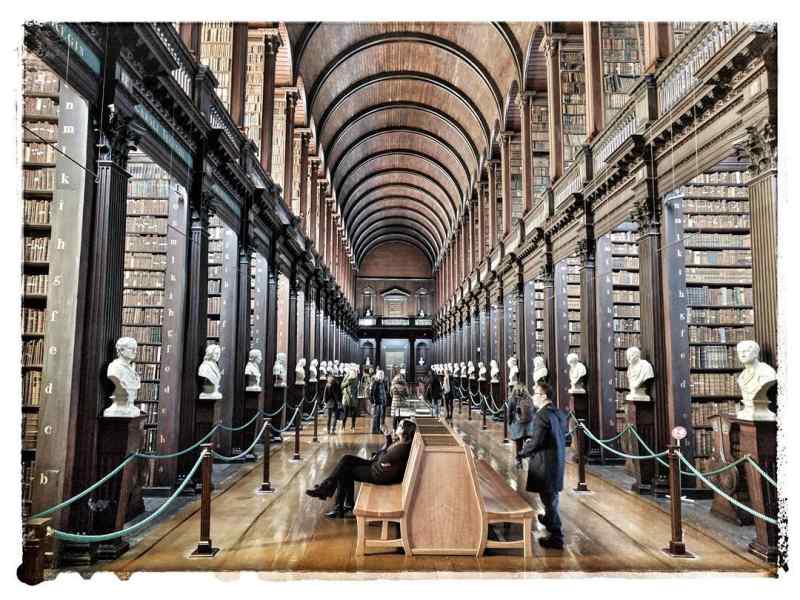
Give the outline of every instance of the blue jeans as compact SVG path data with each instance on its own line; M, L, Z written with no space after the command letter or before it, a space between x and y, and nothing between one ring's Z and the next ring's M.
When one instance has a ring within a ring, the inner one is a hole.
M559 513L559 492L550 493L540 492L539 496L545 510L544 520L544 524L551 538L563 541L562 525Z
M381 433L380 429L384 422L384 405L373 405L373 409L372 434Z

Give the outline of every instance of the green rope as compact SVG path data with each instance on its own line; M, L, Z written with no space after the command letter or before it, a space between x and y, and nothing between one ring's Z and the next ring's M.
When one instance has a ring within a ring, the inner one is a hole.
M246 428L254 422L258 418L261 416L257 411L256 414L247 422L242 425L237 427L233 427L227 426L221 423L219 425L220 428L226 431L234 432L236 431L240 431Z
M214 457L220 460L225 461L232 461L241 459L250 454L262 436L269 424L269 422L265 420L264 424L261 429L256 436L252 444L247 449L243 451L239 454L235 456L229 457L222 455L212 450ZM270 450L268 448L264 451L268 452Z
M692 474L696 476L715 492L726 499L734 505L756 517L770 524L777 525L776 519L766 516L743 504L734 498L728 495L707 479L684 457L682 453L678 452L680 460L688 467Z
M617 450L607 445L595 437L588 429L584 427L583 430L588 437L609 451L628 459L635 460L642 460L654 458L658 459L663 456L667 455L667 451L657 454L653 453L649 448L645 448L651 453L646 456L641 456L631 455Z
M137 453L133 453L125 458L120 464L102 478L78 494L69 499L62 502L50 508L33 515L31 518L38 518L47 516L63 509L95 490L122 470L128 464L137 457Z
M87 543L92 543L108 541L114 539L127 535L141 528L159 516L182 492L185 487L191 480L206 455L206 452L202 452L192 468L178 488L175 491L164 503L149 516L141 521L129 527L119 531L106 534L90 535L77 534L54 530L54 535L56 539L67 541Z
M203 437L191 446L183 450L174 453L162 454L138 453L138 456L143 458L160 460L177 457L187 453L197 448L216 433L217 429L222 425L218 423L214 425L210 431Z
M751 455L746 455L745 457L752 466L760 473L762 477L770 483L773 487L777 488L777 482L771 478L758 464L752 457Z

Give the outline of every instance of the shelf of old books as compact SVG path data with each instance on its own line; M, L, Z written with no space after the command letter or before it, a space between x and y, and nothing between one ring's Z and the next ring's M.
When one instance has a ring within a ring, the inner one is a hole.
M160 452L171 447L159 445L159 438L166 443L171 425L159 423L159 415L174 413L162 404L163 396L175 397L179 392L178 370L182 329L182 301L185 291L179 283L184 262L186 211L185 197L168 173L143 153L135 152L129 156L128 170L131 175L128 183L121 336L134 338L138 345L136 369L142 381L136 402L146 414L144 448L147 452ZM145 486L154 486L155 464L152 460L146 468Z
M534 98L531 104L531 138L533 203L537 204L541 195L550 186L549 167L549 132L547 98L543 96Z
M601 415L603 434L624 429L626 422L624 400L628 389L626 372L627 366L625 351L632 346L641 347L640 328L640 305L638 239L638 226L634 223L624 223L597 240L596 256L597 262L598 344L600 351L599 368L602 372L601 403Z
M639 24L635 22L602 22L600 26L601 46L601 55L603 74L603 102L605 121L607 125L623 107L628 100L629 91L639 78L642 71L641 54L639 32Z
M522 217L524 210L524 204L522 184L522 164L521 141L520 136L515 134L510 143L510 186L511 190L512 226Z
M556 317L556 367L559 373L557 390L559 406L569 406L568 387L569 389L568 368L566 361L566 354L575 353L580 357L581 335L581 324L580 319L581 305L579 260L577 256L571 255L555 264L554 279L555 307Z
M200 60L202 64L209 66L218 81L217 94L225 107L230 111L230 94L233 33L233 24L226 22L203 22L201 31Z
M544 332L543 327L543 311L544 303L542 282L536 279L531 279L524 284L524 317L526 325L525 335L526 339L526 372L529 383L534 370L534 357L543 355Z
M248 38L247 55L246 88L244 123L245 133L247 137L255 143L257 149L256 154L260 156L263 89L264 53L264 33L260 30L251 30Z
M23 57L23 96L21 125L22 197L23 204L21 286L21 399L22 517L26 517L52 498L55 503L62 493L57 484L43 484L36 472L62 468L65 451L61 440L39 435L44 426L66 427L68 423L74 352L73 343L77 317L78 276L85 181L85 174L80 165L86 162L85 150L88 110L85 102L37 57L26 52ZM60 145L69 150L69 157L55 149ZM35 493L32 485L34 479L40 482Z
M564 171L566 171L572 164L585 141L586 133L585 106L586 102L584 53L582 41L564 40L561 44L559 50L559 62L561 89L562 130Z
M734 162L722 162L714 170L703 173L669 195L665 201L669 224L668 236L678 242L667 254L668 267L677 273L678 280L671 283L684 292L672 300L670 311L684 315L687 333L681 339L686 340L672 350L685 356L686 372L679 374L682 392L690 396L691 424L694 430L694 454L699 467L705 466L712 449L713 437L709 417L716 414L733 412L739 399L736 377L741 368L736 356L736 343L753 338L752 264L749 203L747 193L747 174L743 167Z

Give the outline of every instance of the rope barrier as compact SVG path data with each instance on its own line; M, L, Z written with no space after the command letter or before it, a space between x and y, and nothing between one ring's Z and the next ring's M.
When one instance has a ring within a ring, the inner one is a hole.
M297 415L300 410L301 406L299 403L297 407L294 412L294 413L288 423L282 428L277 428L270 424L269 425L272 431L279 433L287 432L292 426Z
M256 419L260 417L260 415L258 410L255 415L249 421L242 425L237 427L233 427L227 426L221 423L217 424L220 428L226 431L234 432L236 431L240 431L246 428L253 423Z
M685 458L681 452L678 452L679 459L688 467L692 474L696 476L715 492L726 499L732 504L754 516L764 521L773 525L777 525L777 520L762 514L743 504L734 498L728 495L720 489L713 483L705 477Z
M604 443L594 436L588 428L582 427L585 434L596 443L600 445L604 448L620 456L633 460L643 460L655 458L658 459L668 454L667 450L657 454L652 452L649 448L645 447L650 453L649 455L641 456L628 454L617 450Z
M129 527L116 532L105 534L88 535L69 533L58 530L54 530L54 535L56 539L75 542L90 543L103 542L127 535L141 528L159 516L182 492L185 487L192 479L207 453L202 452L192 468L182 482L169 498L149 516Z
M316 401L315 399L310 412L302 417L304 421L308 421L312 420L316 410L318 402L317 399Z
M214 457L223 461L234 461L245 457L252 452L259 440L262 436L269 424L269 423L266 419L261 429L256 436L252 444L245 450L236 456L228 457L220 454L215 451L212 451ZM269 448L264 451L269 452Z
M183 450L174 453L164 454L138 453L139 456L148 459L154 459L158 460L177 457L187 453L197 448L210 438L219 429L220 425L219 423L214 425L208 433L191 446Z

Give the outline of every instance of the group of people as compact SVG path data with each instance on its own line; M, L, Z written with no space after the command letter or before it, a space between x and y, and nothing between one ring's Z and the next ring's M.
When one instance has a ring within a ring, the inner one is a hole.
M338 421L342 420L341 431L345 429L348 417L351 422L351 431L355 431L356 418L358 414L359 405L358 392L358 382L359 366L353 363L338 365L338 370L329 369L327 373L323 374L325 384L323 388L321 401L327 416L327 434L335 434Z

